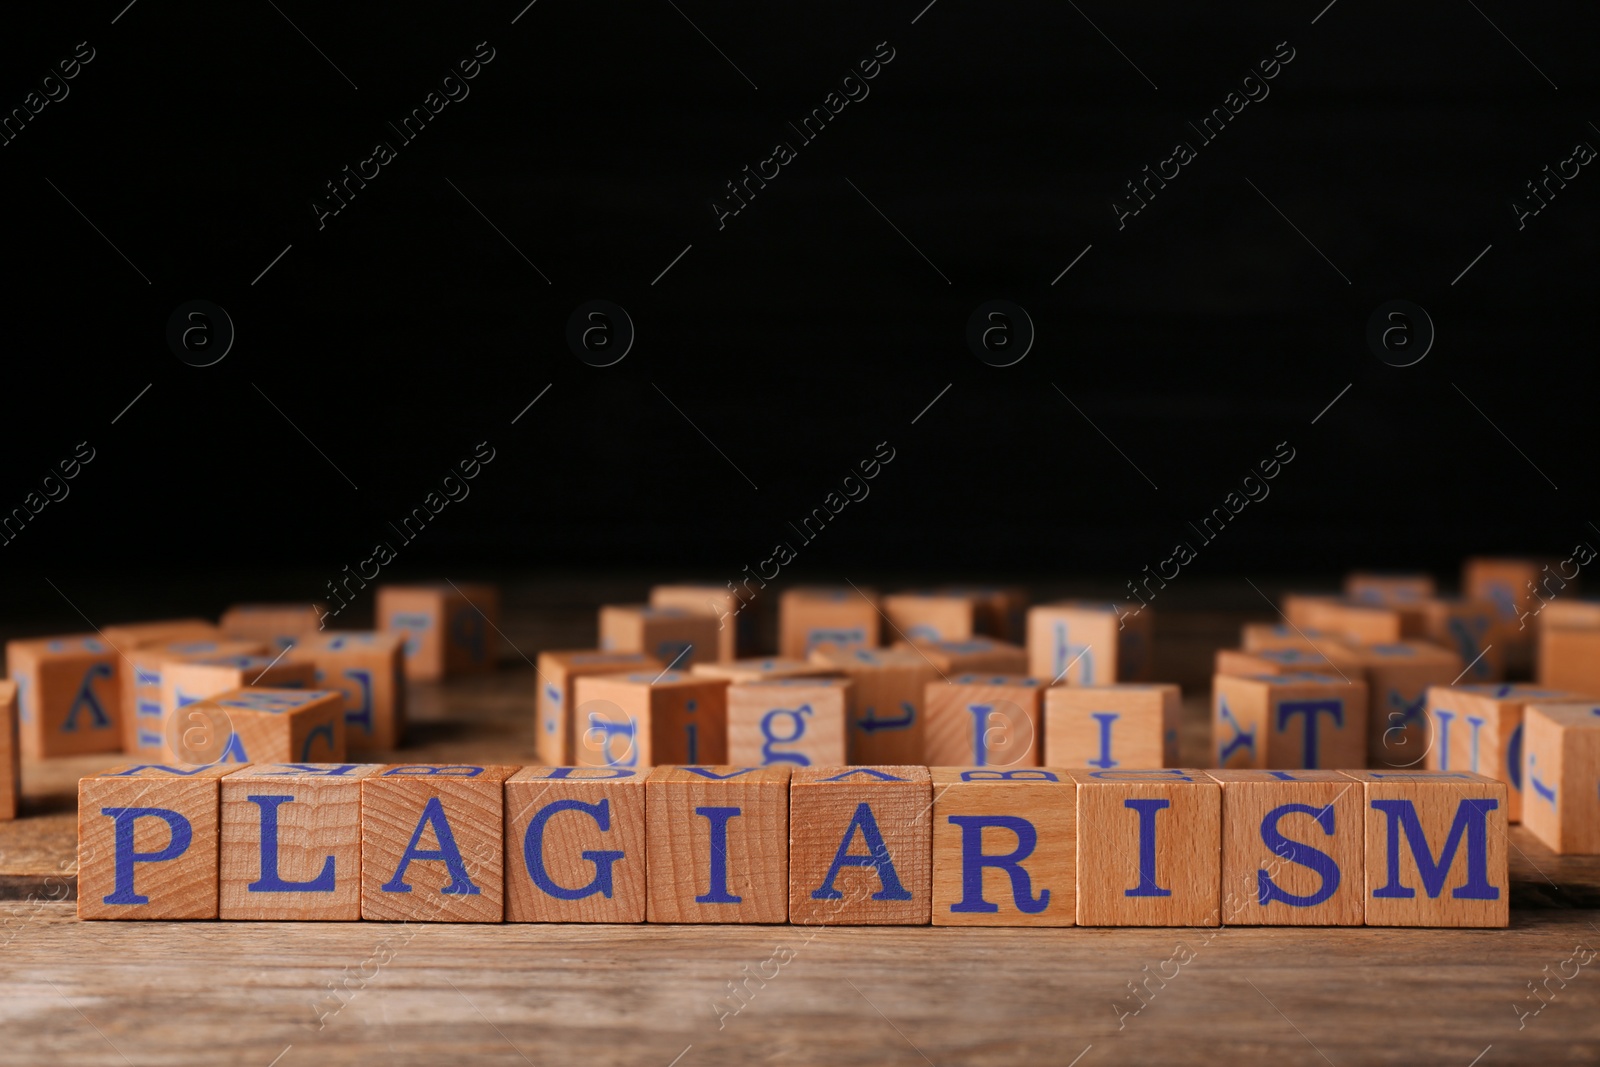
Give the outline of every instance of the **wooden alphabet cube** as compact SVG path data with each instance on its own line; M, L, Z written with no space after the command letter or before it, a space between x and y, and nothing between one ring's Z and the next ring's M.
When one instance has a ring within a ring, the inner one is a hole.
M742 611L747 606L732 586L696 585L658 585L651 588L649 604L655 608L672 608L713 616L718 621L718 640L715 655L702 658L701 662L729 662L752 654L757 646L756 613Z
M901 641L960 641L972 637L975 631L977 607L975 598L969 596L906 592L884 596L882 606L889 633Z
M602 650L645 653L659 660L670 669L687 671L693 664L716 661L720 639L716 617L679 608L657 608L644 605L608 605L601 607L599 614L599 639Z
M1505 927L1509 921L1509 880L1507 856L1506 784L1468 771L1371 771L1345 771L1363 786L1366 812L1366 926Z
M855 684L848 679L833 677L794 677L730 684L728 691L728 758L735 766L843 766L846 762L847 723Z
M807 661L778 657L758 657L725 662L699 663L690 668L690 673L699 677L723 679L731 683L741 683L790 678L807 678L824 677L836 673L828 667Z
M1429 642L1413 641L1351 647L1348 654L1354 657L1354 669L1360 670L1368 688L1368 765L1386 768L1422 768L1428 746L1427 687L1450 684L1461 675L1464 664L1455 652ZM1351 661L1341 661L1346 674L1355 677Z
M1108 769L1173 767L1178 761L1181 718L1181 689L1174 684L1122 684L1102 686L1052 686L1044 691L1044 762L1046 766Z
M1038 767L1043 749L1042 702L1045 683L1036 678L1018 675L989 675L967 674L928 682L925 691L926 722L923 742L924 762L934 766L983 767Z
M1436 593L1436 583L1430 574L1386 574L1363 572L1352 572L1344 579L1344 596L1353 602L1385 605L1414 603L1434 597Z
M1038 605L1028 610L1028 632L1029 674L1042 679L1048 684L1104 685L1122 681L1143 681L1149 679L1153 614L1148 608L1133 612L1121 611L1111 602L1079 602Z
M505 782L505 922L643 923L646 916L646 771L628 769L531 766L520 769Z
M1528 789L1522 812L1523 824L1548 847L1560 854L1600 855L1600 705L1585 703L1532 703L1525 708L1525 777Z
M457 922L501 922L504 914L504 783L519 769L513 766L428 764L424 765L388 765L361 780L361 919Z
M80 779L78 789L78 918L83 919L216 919L218 912L219 779L233 771L234 767L136 764L117 767Z
M1539 628L1537 651L1537 675L1540 685L1547 688L1580 693L1600 699L1600 625L1592 627L1557 626L1546 620Z
M1316 628L1316 620L1326 610L1344 605L1342 597L1321 594L1287 593L1281 599L1281 612L1291 629L1306 631Z
M218 918L228 920L355 921L361 919L361 781L383 768L377 764L329 763L256 763L236 769L221 781L221 815Z
M727 681L703 678L678 671L647 672L578 677L575 688L576 763L581 766L644 768L662 764L685 764L726 759Z
M851 764L914 764L923 760L925 691L928 683L938 677L937 669L917 650L842 649L835 647L819 647L811 652L811 661L837 671L854 683L847 740L848 759Z
M980 586L946 586L934 590L935 594L970 598L974 603L974 628L976 633L1018 646L1026 640L1026 612L1029 597L1026 590L1019 587ZM1025 672L1025 668L1017 668L1016 672Z
M1531 559L1475 557L1467 560L1463 566L1462 593L1469 600L1493 604L1495 618L1491 639L1505 649L1507 669L1521 676L1531 670L1539 610L1545 598L1563 595L1569 588L1569 579L1576 577L1578 570L1563 568L1559 562Z
M223 635L228 639L266 642L275 654L294 645L303 635L318 630L328 612L326 605L319 602L296 604L240 604L228 608L221 617L219 627Z
M124 656L129 656L136 649L178 642L222 641L223 635L218 625L200 618L182 618L107 626L100 630L101 638Z
M96 635L74 635L50 638L6 642L7 676L17 684L22 752L30 759L120 750L122 739L118 681L120 660L115 650Z
M791 780L789 826L789 921L794 924L849 925L927 925L931 919L932 858L931 843L933 798L930 771L924 766L863 766L796 769Z
M1215 673L1221 675L1243 675L1302 673L1334 673L1336 666L1347 664L1350 658L1347 652L1342 658L1338 653L1348 647L1340 643L1329 642L1320 650L1293 648L1266 649L1254 651L1219 649L1215 657Z
M1503 645L1496 646L1494 639L1498 634L1498 613L1491 601L1435 599L1424 603L1427 639L1457 652L1467 666L1463 681L1470 683L1484 683L1497 681L1505 678L1505 650Z
M878 648L881 622L876 594L871 590L802 587L785 590L779 600L779 654L788 658L805 659L819 646L830 645L842 651Z
M340 690L344 695L346 748L350 754L358 754L395 749L403 742L405 724L404 636L388 631L328 631L305 635L286 658L311 664L316 672L313 684L320 688Z
M1363 767L1368 745L1368 697L1366 683L1357 672L1348 678L1318 673L1243 676L1215 676L1213 687L1213 744L1218 766L1227 769L1338 769Z
M1302 629L1288 624L1248 623L1243 625L1241 635L1241 648L1248 652L1254 652L1290 648L1316 652L1327 644L1343 642L1343 638L1323 631Z
M1067 770L1077 785L1077 923L1086 926L1219 926L1222 845L1221 786L1203 771L1179 769L1149 770Z
M648 892L647 922L720 923L781 923L787 920L789 883L788 847L790 767L780 765L759 768L728 766L656 767L646 779Z
M1076 782L1063 770L1036 768L1000 770L935 767L931 769L933 794L932 887L932 924L936 926L1071 926L1076 919Z
M209 724L220 720L227 728L228 739L214 759L220 763L270 762L275 763L342 763L346 756L344 701L342 692L327 690L281 689L249 686L220 693L182 709L176 714ZM169 754L175 757L190 754L184 741L168 732Z
M205 746L215 742L215 731L209 729L215 713L180 712L186 707L222 693L250 686L282 689L309 688L315 683L315 668L311 663L290 661L287 657L273 659L263 655L207 655L166 662L160 672L162 759L207 763L219 757L220 751L209 751ZM292 753L281 756L283 762L297 759ZM148 716L141 715L141 722L148 722Z
M980 635L961 640L897 642L891 647L918 651L939 671L947 675L973 673L1022 675L1028 673L1028 656L1025 648L999 641L993 638Z
M13 681L0 680L0 821L13 820L19 815L21 795L20 742L18 727L17 687Z
M163 754L162 670L166 664L222 656L262 656L268 648L266 642L201 639L156 643L127 650L119 677L124 751L150 758L161 758Z
M1363 925L1365 921L1365 800L1361 785L1338 770L1216 770L1207 773L1222 785L1222 920L1225 925Z
M408 680L439 681L449 677L491 672L495 669L499 644L500 596L496 586L481 583L443 584L431 585L380 585L376 599L377 629L405 633L405 673Z
M1427 713L1432 735L1425 769L1440 771L1466 771L1488 776L1507 784L1508 795L1503 805L1505 821L1513 823L1521 822L1524 796L1524 708L1531 703L1558 703L1585 699L1579 694L1528 686L1502 683L1487 685L1430 686L1427 691Z
M596 650L542 651L537 658L536 674L538 679L536 742L540 760L546 765L556 767L571 765L575 759L575 738L581 731L574 728L575 679L586 675L646 671L659 672L665 665L652 656L636 652L604 652Z
M1416 604L1379 604L1317 599L1307 606L1304 614L1310 620L1308 625L1295 620L1297 624L1336 635L1347 641L1359 643L1391 643L1423 635L1426 631L1425 617L1429 601Z

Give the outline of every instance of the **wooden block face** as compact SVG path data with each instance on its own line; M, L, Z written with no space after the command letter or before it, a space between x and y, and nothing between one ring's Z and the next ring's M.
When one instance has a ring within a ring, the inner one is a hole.
M1494 639L1498 634L1498 613L1491 601L1436 599L1425 603L1427 638L1458 653L1468 668L1462 681L1468 683L1487 683L1503 679L1505 671L1505 645L1496 645Z
M1036 606L1028 610L1028 635L1029 673L1051 684L1102 685L1123 681L1144 681L1149 675L1153 615L1147 608L1136 612L1121 612L1111 603L1066 602Z
M96 635L76 635L44 639L7 642L7 675L17 683L22 751L30 759L120 750L122 740L121 711L117 681L119 657L113 648Z
M588 675L624 672L659 671L665 666L652 656L631 652L603 652L596 650L544 651L538 655L536 674L539 680L537 701L536 742L540 759L546 765L556 767L572 764L575 759L574 701L576 679Z
M855 925L926 925L931 921L931 857L932 789L930 772L923 766L798 768L791 779L789 921L794 924Z
M883 597L882 608L891 634L903 641L960 641L972 637L975 631L976 604L974 598L966 596L919 593L899 593Z
M407 680L436 681L452 676L489 672L495 668L498 647L499 589L488 584L426 585L379 586L376 601L377 629L405 634L405 673Z
M646 771L624 769L530 766L518 771L505 781L505 854L506 874L505 922L641 923L646 919Z
M1548 688L1566 690L1600 698L1600 625L1593 628L1558 627L1547 621L1540 626L1538 641L1538 661L1537 676L1541 685Z
M311 663L315 669L314 686L341 691L344 698L346 747L352 755L397 748L403 741L405 721L404 637L396 633L383 631L326 631L305 636L286 658Z
M1600 855L1600 705L1585 703L1535 703L1525 708L1525 779L1528 785L1522 812L1523 824L1553 851L1563 854Z
M100 630L100 637L125 657L137 649L176 642L188 642L219 641L223 636L218 625L201 618L183 618L106 626Z
M753 682L789 678L806 678L825 677L835 673L831 668L802 660L779 657L757 657L727 662L696 663L689 672L698 677L723 679L731 683Z
M693 757L725 758L727 717L726 706L728 682L698 677L681 671L643 672L582 677L576 681L575 706L577 765L585 766L645 768L659 764L698 763Z
M1225 925L1363 925L1365 917L1365 797L1360 785L1338 770L1216 771L1207 772L1222 785L1222 920Z
M1038 768L1004 770L936 767L931 768L933 795L933 839L932 924L943 926L1071 926L1076 917L1076 784L1065 770Z
M735 683L728 688L728 758L735 766L843 766L846 762L846 732L854 685L848 678L813 678L799 677Z
M964 597L974 602L974 626L976 633L1018 646L1026 640L1026 612L1029 597L1026 589L1018 587L974 586L947 586L934 590L936 594ZM1026 673L1026 667L970 667L974 670L996 670L1012 673Z
M1364 788L1366 813L1366 926L1505 927L1509 921L1509 878L1507 860L1506 784L1468 771L1346 771Z
M657 608L674 608L712 616L718 620L718 637L716 655L700 662L730 662L753 653L756 646L756 613L743 611L744 603L729 586L656 585L650 591L650 606Z
M1600 600L1574 598L1569 596L1541 604L1536 617L1539 627L1555 626L1569 628L1577 627L1600 628Z
M693 664L716 661L720 642L719 623L716 617L679 608L659 608L642 605L606 605L599 612L599 637L601 649L607 651L640 652L653 657L674 670L687 671Z
M1077 786L1077 923L1084 926L1218 926L1220 921L1221 786L1200 770L1067 770Z
M1245 676L1265 674L1309 673L1332 673L1335 665L1324 652L1311 649L1293 648L1280 648L1251 651L1223 649L1217 651L1215 661L1215 674ZM1330 651L1337 646L1330 644L1323 647Z
M310 688L315 682L315 668L311 663L290 661L287 657L275 661L268 656L230 655L185 659L164 664L160 674L162 759L205 764L219 758L224 749L211 747L226 744L226 729L218 737L217 722L227 725L225 718L219 720L214 709L199 712L190 708L208 698L246 687L256 686L278 689ZM295 760L294 754L284 754L281 761ZM329 759L343 760L343 754Z
M648 891L647 922L720 923L781 923L787 920L789 880L788 840L790 767L780 765L759 768L728 766L656 767L646 779Z
M967 674L929 682L925 691L926 722L923 746L924 760L929 765L967 767L1038 767L1043 749L1042 708L1043 681L1028 676Z
M361 780L381 770L383 765L340 763L257 763L236 769L221 781L221 816L218 918L225 920L355 921L361 918Z
M1502 683L1487 685L1433 686L1427 690L1427 709L1433 744L1428 749L1426 769L1441 771L1466 771L1494 778L1508 785L1508 795L1504 806L1504 818L1511 823L1521 822L1524 797L1524 708L1531 703L1555 703L1583 699L1582 695L1535 687Z
M1478 557L1466 560L1463 568L1462 593L1468 599L1493 605L1495 617L1492 640L1505 649L1507 669L1522 672L1531 667L1537 625L1544 600L1565 595L1569 589L1569 581L1579 573L1572 559L1563 562L1528 559Z
M1370 704L1368 722L1368 765L1388 769L1424 768L1430 733L1427 718L1427 688L1436 685L1448 685L1460 676L1464 663L1451 650L1425 642L1401 642L1357 647L1358 665L1367 683Z
M814 649L810 660L838 671L854 683L847 741L848 760L852 764L916 764L924 759L924 704L927 684L938 677L938 671L916 650L848 650L826 647Z
M229 727L229 738L215 759L220 763L343 763L346 754L344 698L341 692L326 690L280 689L250 686L218 694L181 711L179 715L216 716Z
M1176 684L1124 684L1089 687L1052 686L1044 691L1044 765L1100 769L1169 767L1178 762L1179 729L1181 724L1181 690Z
M240 604L228 608L221 617L219 627L225 637L241 640L262 641L270 645L274 654L291 647L305 634L318 630L327 614L327 606L317 602L299 604Z
M503 920L504 860L504 818L503 783L519 768L507 766L437 765L388 765L361 781L361 915L362 919L463 922L499 922Z
M897 642L891 647L899 649L914 649L926 657L938 670L947 675L972 673L1024 675L1028 673L1028 658L1026 649L1019 645L1008 644L990 637L980 635L961 640Z
M14 682L0 679L0 822L17 818L20 805L20 740L18 730L17 688Z
M78 791L78 918L83 919L215 919L218 913L218 879L219 779L235 768L218 766L158 765L135 764L117 767L80 780Z
M1384 574L1355 572L1346 576L1344 583L1344 594L1350 601L1383 605L1400 604L1413 604L1436 596L1436 585L1432 576L1424 574Z
M1243 625L1241 635L1241 649L1251 652L1290 648L1316 652L1325 645L1342 641L1340 637L1323 631L1309 630L1285 624L1248 623Z
M119 673L124 751L148 758L161 758L163 751L162 671L165 664L218 656L258 656L267 652L268 646L265 642L200 639L155 643L127 650Z
M779 599L779 655L800 660L808 658L813 650L826 645L845 651L879 648L880 616L875 594L870 590L860 591L849 587L837 589L819 588L798 588L786 590Z
M1344 769L1364 766L1368 746L1367 688L1358 671L1351 680L1316 673L1214 677L1213 740L1218 765L1225 769Z

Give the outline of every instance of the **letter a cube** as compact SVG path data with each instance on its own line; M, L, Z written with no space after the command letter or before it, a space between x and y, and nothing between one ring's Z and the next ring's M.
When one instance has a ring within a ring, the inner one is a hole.
M844 765L846 761L846 726L854 685L848 678L797 677L731 684L728 690L728 759L736 766L790 765L795 767Z
M537 658L536 674L538 678L536 741L539 758L546 766L559 767L573 763L575 759L575 735L574 724L575 679L588 675L626 672L659 671L665 666L653 657L634 652L603 652L596 650L542 651Z
M342 762L346 754L343 694L334 691L243 687L210 698L179 713L194 717L202 716L227 724L228 739L216 761L223 763L277 762L282 763Z
M1537 703L1525 708L1525 794L1522 814L1524 826L1554 851L1563 854L1600 855L1600 704Z
M404 638L397 633L380 631L328 631L304 636L287 657L314 665L316 687L341 691L344 695L346 747L352 755L397 748L403 740L405 719Z
M1153 614L1148 608L1135 613L1119 613L1111 602L1084 602L1079 601L1036 605L1027 614L1027 644L1030 674L1043 679L1048 684L1105 685L1121 681L1144 681L1150 677Z
M43 639L9 641L6 646L7 676L17 683L22 753L30 759L120 750L122 743L118 686L118 655L112 647L95 635L75 635Z
M659 764L698 763L726 758L727 682L676 671L626 673L580 677L575 686L577 747L577 763L582 766L649 767Z
M1489 685L1432 686L1427 689L1428 715L1433 737L1427 752L1426 769L1446 771L1464 770L1498 779L1509 787L1505 817L1511 823L1521 822L1524 796L1524 709L1528 704L1584 700L1579 694L1497 682Z
M361 918L361 780L381 770L383 765L341 763L257 763L238 768L221 780L221 819L218 918L225 920L324 920L355 921Z
M401 632L405 635L405 675L411 681L439 681L445 678L494 671L498 647L499 591L493 584L449 584L385 585L377 589L376 614L378 630Z
M1108 769L1172 767L1178 762L1181 715L1181 688L1172 684L1121 684L1104 686L1052 686L1044 691L1044 763L1049 766Z
M642 923L646 916L646 772L632 769L532 766L520 769L505 782L505 922Z
M648 891L648 922L705 923L781 923L787 919L789 884L788 846L790 767L681 766L655 768L646 779Z
M864 766L796 769L790 783L789 921L794 924L851 925L927 925L931 918L931 835L932 789L929 769L921 766Z
M1366 682L1355 671L1349 679L1330 674L1302 673L1214 677L1213 740L1217 765L1224 768L1333 769L1358 768L1365 764L1368 743Z
M17 818L20 805L20 743L18 734L17 689L15 682L0 679L0 822Z
M215 919L218 914L218 876L219 780L236 768L216 765L207 766L134 764L116 767L78 781L78 918L135 920Z
M1042 698L1046 683L1030 676L970 674L928 683L925 692L926 719L922 760L935 766L989 767L1039 766L1042 749Z
M848 588L799 587L785 590L779 599L779 654L787 658L806 659L818 647L831 646L841 651L879 648L880 617L875 593Z
M1065 770L1040 768L996 769L931 767L933 795L933 841L932 924L936 926L1073 926L1076 912L1076 784Z
M519 769L511 765L388 765L361 781L361 919L457 922L499 922L503 920L504 886L504 782Z

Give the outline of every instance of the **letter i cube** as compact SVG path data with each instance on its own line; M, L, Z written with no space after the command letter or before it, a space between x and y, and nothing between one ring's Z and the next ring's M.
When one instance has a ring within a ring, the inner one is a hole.
M200 658L222 656L259 656L267 652L268 644L258 641L219 641L207 639L175 641L128 649L123 667L121 701L124 751L148 758L162 758L164 750L162 696L162 671L166 665Z
M997 770L936 767L931 768L933 795L933 841L932 924L936 926L1071 926L1076 915L1076 784L1065 770L1038 768Z
M361 919L458 922L499 922L503 920L504 886L504 782L519 769L513 766L437 765L388 765L361 780Z
M1349 680L1333 675L1309 673L1214 677L1213 743L1220 768L1338 769L1362 767L1367 753L1367 686L1358 676Z
M576 761L580 766L649 767L660 764L719 762L726 758L727 682L677 671L645 672L580 677L575 685Z
M1339 770L1217 770L1208 772L1222 786L1222 920L1225 925L1363 925L1365 918L1365 804L1361 786Z
M1120 614L1111 602L1064 602L1036 606L1028 610L1027 637L1029 673L1051 684L1104 685L1122 681L1145 681L1150 674L1153 613L1148 609Z
M351 754L396 749L403 741L405 720L404 638L397 633L381 631L329 631L306 635L287 657L314 665L314 684L321 688L340 690L344 697L346 747Z
M1077 784L1077 923L1086 926L1219 926L1222 845L1221 786L1203 771L1180 769L1148 770L1066 770Z
M928 765L983 767L1039 766L1042 749L1042 697L1046 683L1029 676L967 674L945 681L929 681L925 691L926 722L924 736L924 760Z
M219 779L236 769L228 766L124 765L79 780L78 795L78 918L134 920L215 919L218 914Z
M914 764L924 761L924 704L927 684L937 678L937 671L920 652L906 649L848 649L820 647L811 652L811 662L831 668L851 679L854 685L847 742L848 759L851 764Z
M675 607L654 607L643 605L605 605L599 610L599 644L604 651L637 652L653 656L672 669L687 671L694 664L715 661L718 656L720 640L718 619L714 616Z
M879 644L880 618L876 595L870 590L801 587L783 591L779 601L779 655L790 658L805 659L820 646L831 645L842 651L877 648Z
M20 805L20 741L18 731L17 686L14 682L0 679L0 822L17 818Z
M977 611L976 598L968 595L919 593L906 592L883 597L882 606L891 634L903 640L936 642L966 640L974 635Z
M1181 689L1174 684L1122 684L1102 686L1052 686L1044 691L1044 763L1049 766L1111 769L1116 767L1149 768L1174 766L1178 761L1181 714Z
M408 680L431 681L494 670L498 648L499 590L491 584L380 585L376 600L377 629L405 634L405 673Z
M1463 927L1506 927L1509 922L1509 880L1507 850L1507 786L1501 781L1467 771L1345 771L1364 788L1366 813L1366 926Z
M851 925L925 925L930 922L932 874L931 841L933 800L930 771L922 766L798 768L791 779L789 849L789 921L794 924Z
M212 728L206 736L222 740L220 753L204 753L219 763L288 762L342 762L346 754L343 694L335 691L244 687L213 696L180 711L180 723L201 722ZM169 737L169 746L178 757L194 754L184 736Z
M1600 855L1600 705L1589 703L1541 703L1525 708L1525 776L1527 787L1522 813L1524 826L1554 851L1563 854Z
M646 772L627 769L531 766L520 769L505 782L505 922L642 923L646 916Z
M110 645L95 635L75 635L43 639L9 641L6 646L7 676L17 683L22 753L30 759L120 750L122 741L118 687L118 655Z
M236 769L221 781L221 821L218 918L225 920L355 921L361 918L361 780L383 769L379 764L323 763L258 763Z
M737 766L838 766L846 764L846 725L854 685L849 679L797 677L730 684L728 691L728 759Z
M782 923L787 919L789 884L788 848L790 768L782 765L758 768L727 766L656 767L646 779L648 891L647 920L660 923Z
M304 635L317 630L327 612L326 606L317 602L300 604L244 604L232 606L225 611L219 621L219 628L225 637L236 640L258 641L268 643L275 653L291 647Z
M1432 744L1427 748L1426 769L1480 773L1507 783L1509 792L1505 808L1505 819L1513 824L1521 821L1524 795L1524 709L1528 704L1584 700L1583 695L1520 685L1499 683L1486 685L1432 686L1427 689L1428 720L1432 731Z
M665 666L653 657L638 652L603 652L592 650L542 651L537 659L538 694L537 698L536 741L539 758L545 765L556 767L572 764L575 760L574 700L576 679L587 675L626 672L659 671Z

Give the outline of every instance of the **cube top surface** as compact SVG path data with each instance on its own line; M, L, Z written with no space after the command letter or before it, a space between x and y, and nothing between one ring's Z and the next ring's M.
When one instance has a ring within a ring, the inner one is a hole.
M1526 709L1529 714L1539 714L1565 727L1600 729L1600 703L1569 703L1540 702L1529 704Z
M113 651L112 646L95 634L73 634L39 638L15 639L7 642L7 654L56 655L103 654Z
M628 768L616 767L532 765L522 767L505 780L509 783L566 781L577 782L633 781L642 782L650 774L651 768Z
M897 668L914 667L930 670L934 669L922 653L910 648L870 649L842 649L828 645L819 645L810 652L812 662L837 666L843 669Z
M620 672L637 667L653 667L659 670L659 660L645 653L639 652L609 651L593 649L574 650L547 650L539 653L538 661L547 667L555 665L565 668L578 668L589 669L611 667Z
M1504 788L1506 784L1497 779L1471 771L1451 771L1406 769L1402 770L1345 770L1337 772L1357 781L1372 783L1428 783L1445 784L1467 782Z
M1106 784L1164 784L1210 786L1218 784L1207 770L1187 768L1089 770L1085 768L1070 768L1066 770L1078 783L1087 785Z
M210 764L206 765L192 765L180 763L134 763L119 765L84 777L87 779L108 779L131 778L158 779L212 779L224 777L237 769L237 765Z
M1349 775L1339 770L1299 769L1285 770L1233 769L1209 769L1204 773L1221 783L1237 782L1254 783L1336 782L1353 782Z
M1336 675L1317 672L1290 672L1281 674L1237 675L1232 681L1257 684L1268 688L1313 685L1334 686L1345 686L1355 684L1350 680Z
M966 784L1005 785L1049 785L1076 786L1069 769L1046 767L1000 768L986 767L929 767L931 780L935 787Z
M852 787L860 786L865 787L914 783L928 783L932 781L930 770L924 766L896 765L875 766L803 767L793 769L791 782L795 785L840 785Z
M343 702L343 692L326 690L290 689L244 686L204 699L205 703L217 705L225 709L275 714L290 712L322 702L331 698Z
M731 687L740 691L753 690L759 692L769 690L791 690L797 688L828 688L846 690L853 686L852 680L846 678L827 676L802 676L800 677L760 679L742 682L734 682Z
M331 630L306 635L297 643L297 650L317 652L366 651L380 653L390 653L405 646L406 635L397 631Z
M368 777L381 771L385 764L339 763L254 763L241 766L226 777L231 781L268 781L289 778L307 780L352 781Z
M650 690L701 687L712 685L726 685L726 679L710 678L685 671L665 671L621 672L585 676L581 681L586 687L595 685L620 686L632 689Z
M656 767L650 771L647 781L651 784L691 784L702 785L724 781L751 784L788 785L793 769L787 763L762 767L744 767L728 765L708 766L669 765Z
M1049 683L1033 676L1020 675L967 673L949 679L950 684L966 686L981 686L1027 688L1043 688Z
M472 780L488 783L504 782L519 770L517 766L499 765L450 764L387 764L369 777L375 781L380 779L421 780L447 779L462 780Z

